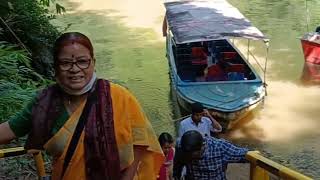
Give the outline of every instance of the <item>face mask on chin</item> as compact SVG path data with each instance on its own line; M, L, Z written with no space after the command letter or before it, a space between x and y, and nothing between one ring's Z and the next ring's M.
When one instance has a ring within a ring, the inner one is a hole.
M88 92L89 91L90 91L94 84L97 78L95 71L92 76L90 81L81 89L79 90L75 90L68 88L61 83L60 83L58 79L56 79L57 83L61 88L64 92L70 95L82 95Z

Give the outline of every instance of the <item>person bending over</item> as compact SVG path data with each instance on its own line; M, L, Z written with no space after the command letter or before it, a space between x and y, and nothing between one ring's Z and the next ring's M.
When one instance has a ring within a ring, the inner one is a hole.
M178 145L177 144L176 154L174 158L174 166L173 173L174 179L180 179L183 166L186 166L186 173L185 180L193 180L195 179L200 180L226 180L226 171L228 163L238 163L247 162L245 156L249 150L245 148L238 147L225 140L221 139L217 139L213 137L203 137L198 131L192 130L184 133Z

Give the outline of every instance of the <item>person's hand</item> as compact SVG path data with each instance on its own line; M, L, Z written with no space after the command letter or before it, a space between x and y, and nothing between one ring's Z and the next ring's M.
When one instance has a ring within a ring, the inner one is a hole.
M165 167L166 166L169 166L174 163L173 162L172 160L170 161L164 162Z
M163 37L166 37L167 35L167 31L163 31Z
M208 110L206 109L204 109L204 112L205 116L210 116L210 114Z

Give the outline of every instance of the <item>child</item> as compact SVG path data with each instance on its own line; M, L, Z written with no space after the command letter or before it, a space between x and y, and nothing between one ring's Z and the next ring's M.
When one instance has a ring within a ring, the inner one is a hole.
M173 180L172 171L173 173L173 160L175 151L173 147L174 141L172 136L168 133L164 132L159 137L159 139L158 139L162 149L165 156L165 161L162 165L160 169L159 175L157 179L158 180Z

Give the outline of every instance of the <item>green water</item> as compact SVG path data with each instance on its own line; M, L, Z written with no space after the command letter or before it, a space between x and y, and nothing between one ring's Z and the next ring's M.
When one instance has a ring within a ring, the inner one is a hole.
M235 142L253 149L258 149L272 159L315 178L320 178L320 143L319 133L320 101L319 86L303 86L301 80L304 62L299 37L307 31L305 2L301 0L229 0L234 5L264 33L271 39L267 77L268 89L268 95L263 109L248 122L240 125L239 128L227 133L226 137ZM113 80L127 87L136 95L152 123L157 134L165 131L175 134L175 127L171 120L179 117L178 109L171 97L170 88L170 81L168 73L168 65L165 55L165 42L159 39L159 34L151 27L128 26L125 15L117 8L81 10L81 3L65 3L69 13L59 17L54 23L64 27L68 24L72 24L68 30L83 32L91 38L94 44L97 62L96 67L99 76ZM309 0L311 22L308 30L314 30L320 19L319 0ZM161 24L162 14L157 14L154 20L161 30ZM259 56L264 56L264 49L254 47L254 52ZM160 0L150 0L150 2L162 7ZM143 12L147 7L142 5L137 11ZM109 3L103 1L99 3Z

